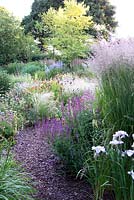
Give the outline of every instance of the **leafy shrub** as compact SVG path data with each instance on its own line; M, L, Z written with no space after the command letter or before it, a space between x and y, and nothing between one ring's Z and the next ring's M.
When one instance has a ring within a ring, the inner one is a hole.
M83 152L79 151L79 144L78 146L76 142L74 145L74 140L73 142L72 138L68 138L65 136L58 136L60 137L56 137L53 143L53 147L55 151L62 160L64 163L66 167L66 170L73 173L77 173L81 168L83 166L83 162L82 162L83 160L81 156L82 156L82 153Z
M63 72L63 70L59 68L54 68L52 69L48 70L50 71L46 71L46 78L48 79L52 79L58 74L64 73Z
M62 92L60 96L59 97L59 101L61 102L65 105L66 105L68 101L74 97L79 96L83 95L82 94L82 92L80 91L74 92L76 91L71 92L69 91L65 91L62 87Z
M17 131L18 130L17 127L18 129L17 119L15 113L12 112L14 111L9 110L11 111L9 111L5 109L4 112L0 111L0 133L1 137L8 139L12 138ZM2 110L2 106L1 104L1 108Z
M22 70L22 73L25 74L31 74L33 77L36 72L41 70L40 66L32 64L28 64L24 66Z
M40 54L42 53L34 55L32 57L32 61L38 61L43 60L48 56L45 54Z
M16 87L10 91L11 92L7 94L5 100L4 99L5 108L3 109L7 110L11 110L16 113L17 119L18 128L22 128L24 124L30 124L35 122L36 118L36 111L34 109L34 102L33 97L30 93L26 93L18 88Z
M2 7L0 7L0 20L1 18L0 25L0 65L5 65L9 63L14 62L17 60L23 61L27 61L31 60L31 57L37 53L39 53L38 47L37 46L34 41L33 37L28 34L26 35L25 36L24 31L20 24L20 21L4 8Z
M75 120L78 114L82 112L82 111L87 109L89 110L93 109L90 107L92 107L93 99L94 99L91 93L87 91L84 92L84 93L78 96L79 95L75 96L71 97L73 98L68 99L67 103L64 106L64 102L62 102L62 117L63 117L72 124L73 122L73 120Z
M2 95L6 95L4 94L10 90L10 86L11 82L9 75L5 72L4 71L0 71L0 94Z
M134 106L134 70L129 66L125 65L121 65L119 66L114 66L108 70L107 70L102 74L101 81L101 87L99 91L98 92L98 100L99 108L101 112L105 127L114 131L119 130L121 129L130 133L131 135L134 131L134 118L133 114ZM131 146L131 141L129 141L129 142Z
M22 69L23 69L24 65L24 63L11 63L7 65L6 68L7 72L10 74L20 74Z

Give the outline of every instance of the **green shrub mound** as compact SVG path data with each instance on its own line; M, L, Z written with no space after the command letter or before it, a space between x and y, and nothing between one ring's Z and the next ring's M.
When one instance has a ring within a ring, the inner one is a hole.
M24 66L22 70L22 74L31 74L33 77L36 72L41 70L40 66L32 64L31 64Z
M9 74L20 74L22 69L23 69L24 65L24 63L19 63L15 62L17 63L11 63L7 65L6 69Z
M10 90L11 81L9 75L4 71L0 71L0 95L6 95L4 94Z

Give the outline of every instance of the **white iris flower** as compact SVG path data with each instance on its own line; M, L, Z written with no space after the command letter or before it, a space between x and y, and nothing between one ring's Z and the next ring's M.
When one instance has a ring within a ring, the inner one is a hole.
M130 157L134 155L134 150L126 150L125 153L128 154L126 155Z
M101 152L105 153L106 151L104 146L95 146L97 147L93 146L92 149L93 150L95 151L95 156L98 156Z
M131 175L131 176L134 181L134 171L132 170L127 172L129 173L127 174Z

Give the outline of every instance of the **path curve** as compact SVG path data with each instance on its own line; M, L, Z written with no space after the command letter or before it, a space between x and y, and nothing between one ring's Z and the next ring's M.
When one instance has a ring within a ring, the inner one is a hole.
M29 128L24 131L20 131L17 135L16 138L16 144L14 148L15 156L16 160L22 163L22 166L25 168L32 178L33 181L36 182L37 193L35 197L35 200L90 200L92 199L91 190L88 184L83 181L77 180L75 178L69 177L64 173L62 164L60 160L52 151L50 146L47 142L47 136L38 128Z

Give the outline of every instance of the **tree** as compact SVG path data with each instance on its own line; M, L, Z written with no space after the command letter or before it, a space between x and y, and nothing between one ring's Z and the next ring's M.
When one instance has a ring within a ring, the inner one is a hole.
M7 64L10 62L13 62L19 59L21 60L26 59L24 60L30 59L30 58L32 55L32 51L34 51L36 49L33 38L30 36L25 36L23 29L20 25L20 22L11 14L4 8L2 7L0 7L0 65Z
M88 29L88 33L93 36L96 37L99 35L101 36L108 37L111 32L114 32L116 27L117 27L117 23L114 17L115 13L115 7L110 4L109 0L84 0L84 2L86 5L90 7L89 11L87 13L88 15L93 17L93 20L94 24L97 24L93 27ZM22 24L24 25L26 33L27 32L31 32L34 36L36 38L40 38L46 36L47 36L47 30L40 27L39 30L37 25L36 27L36 22L40 22L41 21L41 17L40 14L47 12L50 7L57 9L61 6L63 7L63 1L65 0L56 0L58 1L52 0L34 0L34 2L32 6L32 10L29 16L27 16L23 19ZM83 0L78 0L78 2L82 2Z
M99 34L101 37L101 35L105 37L107 39L111 32L113 33L114 32L116 28L118 23L117 22L115 19L114 14L115 16L115 7L112 5L111 5L109 0L85 0L84 3L90 7L90 10L88 11L88 15L91 15L93 18L93 20L96 25L93 29L90 29L88 30L90 34L92 31L92 33L96 38ZM78 0L78 2L81 2L81 0Z
M89 37L86 33L85 30L93 25L92 19L93 18L89 16L85 16L89 8L84 5L84 3L79 3L78 4L76 0L66 0L64 1L64 5L63 9L61 6L58 10L51 8L47 11L49 12L43 14L42 16L42 20L46 26L47 26L51 33L51 35L48 39L47 41L47 45L51 45L54 49L58 50L61 54L59 54L60 59L68 66L71 67L71 62L76 58L85 56L87 51L88 51L88 45L87 45Z
M42 37L47 36L47 32L43 27L42 28L40 23L40 26L37 22L41 23L41 15L45 12L47 12L50 7L54 7L54 8L58 9L61 4L63 4L63 0L59 0L55 1L51 0L47 1L49 0L34 0L33 4L32 5L32 10L30 14L30 15L24 17L24 19L22 21L22 25L23 25L25 29L25 33L27 33L31 32L35 39L38 38L40 39L41 43L43 43L42 41Z

